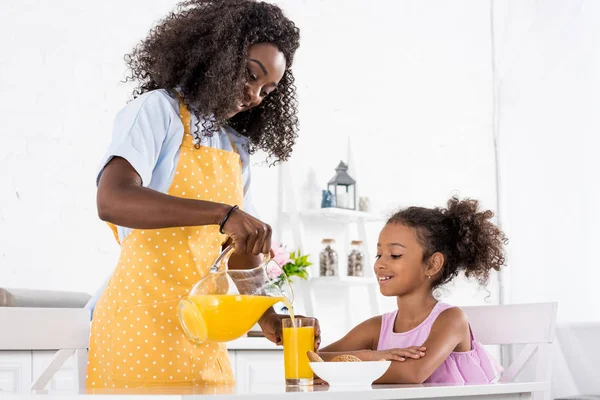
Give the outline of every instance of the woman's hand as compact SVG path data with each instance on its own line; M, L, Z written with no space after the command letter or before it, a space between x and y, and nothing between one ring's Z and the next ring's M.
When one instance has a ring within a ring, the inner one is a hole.
M278 314L273 311L268 312L258 321L263 333L267 339L278 345L283 345L282 320L291 318L287 315L282 315ZM315 321L315 340L314 345L315 351L318 349L321 343L321 334L318 320ZM303 316L297 315L296 318L303 318Z
M271 226L263 222L240 209L236 209L231 214L229 218L225 223L222 231L232 239L235 253L240 254L251 254L255 255L264 254L268 254L271 250L271 240L272 230Z
M361 354L363 361L373 361L386 360L403 362L410 358L413 359L418 359L424 357L425 355L426 348L422 346L414 346L406 348L399 348L380 351L369 351L365 352L364 356Z

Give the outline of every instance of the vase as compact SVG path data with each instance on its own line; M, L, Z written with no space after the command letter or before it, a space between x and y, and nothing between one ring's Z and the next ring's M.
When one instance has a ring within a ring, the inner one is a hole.
M368 197L360 197L359 202L359 211L368 212L372 211L371 210L371 206L370 201Z
M322 190L322 195L321 208L327 208L334 207L334 202L333 193L327 190Z

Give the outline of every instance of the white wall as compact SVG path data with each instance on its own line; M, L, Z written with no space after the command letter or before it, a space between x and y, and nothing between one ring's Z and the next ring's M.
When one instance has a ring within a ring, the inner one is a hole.
M481 199L486 207L495 207L493 144L491 135L492 83L489 13L489 3L478 1L463 1L450 4L443 1L418 1L382 2L380 8L365 0L321 2L323 1L279 1L302 29L302 40L294 68L298 80L301 118L301 133L292 161L296 186L302 186L310 169L315 169L318 180L324 185L333 175L339 159L347 159L347 138L351 136L358 170L358 178L363 194L371 196L375 208L385 210L413 204L440 205L455 191Z
M336 164L347 157L347 138L351 137L361 194L369 196L375 209L386 213L397 207L415 204L428 206L443 205L452 194L480 199L485 207L496 209L494 158L492 135L492 78L490 36L490 3L473 0L456 2L434 1L391 1L374 3L366 0L349 1L287 0L279 2L302 29L302 41L295 66L300 102L301 133L292 160L294 187L300 188L312 172L323 186L333 175ZM169 11L175 2L164 0L90 3L63 0L53 2L11 0L2 4L0 15L0 106L1 112L0 153L0 280L1 286L93 291L115 265L118 249L108 228L97 219L95 208L95 176L97 164L109 140L114 115L126 102L132 87L120 83L126 73L123 57L147 32L152 22ZM265 220L276 225L277 169L264 167L257 156L254 181L257 206ZM450 291L456 303L481 303L487 294L472 286ZM329 232L316 231L310 249L318 248L321 237ZM376 240L378 227L371 232Z
M296 59L295 70L299 85L301 134L291 162L294 184L298 189L297 202L303 203L302 189L312 170L322 187L334 175L338 160L347 158L347 137L351 138L360 193L370 197L375 209L387 213L398 207L416 204L428 206L443 205L452 194L480 199L483 206L496 210L495 174L492 125L492 76L489 2L473 1L448 2L440 1L387 1L376 7L369 1L290 1L280 2L302 29L302 44ZM482 304L489 294L476 286L459 283L444 293L447 300L459 304ZM339 313L339 303L331 299L336 293L321 296L326 313L324 333L343 325L343 314ZM330 235L331 231L316 227L307 233L314 235L307 247L316 258L321 238ZM269 185L277 178L273 171L260 170L257 175L265 173L256 186L264 193L270 193ZM369 315L365 297L358 292L355 307L355 319L360 321ZM265 204L273 204L263 209L270 220L275 218L275 197L265 197ZM497 302L497 284L492 282L489 302ZM372 243L376 243L379 226L375 225L371 231ZM394 307L394 299L382 302L386 310ZM338 242L341 253L349 244Z
M108 1L104 2L70 1L28 1L8 0L0 5L0 187L0 285L7 287L21 287L75 290L92 292L115 265L118 250L108 228L98 220L95 209L95 175L99 160L109 142L114 116L129 97L130 88L120 83L126 72L123 57L149 29L152 21L162 17L173 5L173 1Z
M583 322L600 320L600 302L596 293L600 272L596 255L600 234L597 227L600 223L600 162L596 151L600 147L598 110L600 106L600 24L600 3L593 1L515 1L495 1L495 35L498 107L498 139L500 156L501 198L501 221L511 240L509 247L509 293L513 302L559 301L558 322Z

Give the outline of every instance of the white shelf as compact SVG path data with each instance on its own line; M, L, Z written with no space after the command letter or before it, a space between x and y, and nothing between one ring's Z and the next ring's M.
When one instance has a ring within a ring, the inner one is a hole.
M334 208L322 208L320 209L301 211L299 214L301 218L311 220L326 220L330 222L353 223L365 221L366 222L384 222L385 218L378 214L346 209Z
M363 277L343 276L319 277L311 277L309 281L310 284L326 284L331 285L354 286L375 285L378 283L374 277Z
M355 238L363 241L364 260L372 260L369 251L368 223L374 223L382 225L387 221L386 216L378 213L367 212L338 208L321 208L309 210L303 210L298 207L297 196L289 163L281 163L279 171L278 213L278 227L279 239L282 240L282 233L286 226L290 228L295 248L299 248L305 253L309 253L318 260L318 251L315 247L314 236L315 231L326 230L332 239L342 235L346 243ZM304 301L306 315L317 315L319 302L317 298L318 288L334 288L347 298L345 310L348 331L352 328L352 311L350 306L353 288L360 287L367 289L371 313L375 315L380 314L378 295L379 295L378 284L370 271L364 270L368 277L350 277L346 276L330 277L311 277L307 285L302 288L306 291L300 296ZM340 253L340 260L346 259L347 255L342 249ZM313 265L312 269L313 275L318 275L317 265Z

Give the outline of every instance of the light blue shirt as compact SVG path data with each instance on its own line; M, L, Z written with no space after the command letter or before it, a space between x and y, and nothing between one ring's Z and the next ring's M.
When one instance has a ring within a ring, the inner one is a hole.
M184 129L180 118L178 100L162 89L148 92L131 101L117 114L114 125L112 140L100 165L97 180L98 182L104 169L113 157L121 157L128 161L140 176L144 186L163 193L167 193L176 170L180 147L183 139ZM242 162L242 177L244 198L243 210L258 218L257 212L253 206L250 192L251 174L249 163L248 139L238 133L231 127L224 127L209 137L202 137L201 146L216 148L227 151L233 151L229 138L234 144ZM93 310L98 298L108 283L109 277L85 307ZM120 242L131 232L130 228L117 226ZM197 120L193 114L191 120L191 130L196 131ZM202 130L202 123L198 125Z
M185 132L179 114L179 107L177 99L170 96L167 91L161 89L145 93L129 103L118 113L115 120L112 140L100 165L98 176L98 181L104 168L113 157L121 157L127 160L141 177L143 186L162 192L167 193L174 176L179 156L179 150ZM224 127L209 137L202 137L201 146L221 149L227 151L233 151L228 135L234 143L242 161L242 180L244 188L244 210L252 215L257 216L251 200L250 190L251 174L249 164L248 139L229 127ZM119 240L123 240L132 229L118 226ZM197 120L192 114L191 121L191 129L195 131Z

